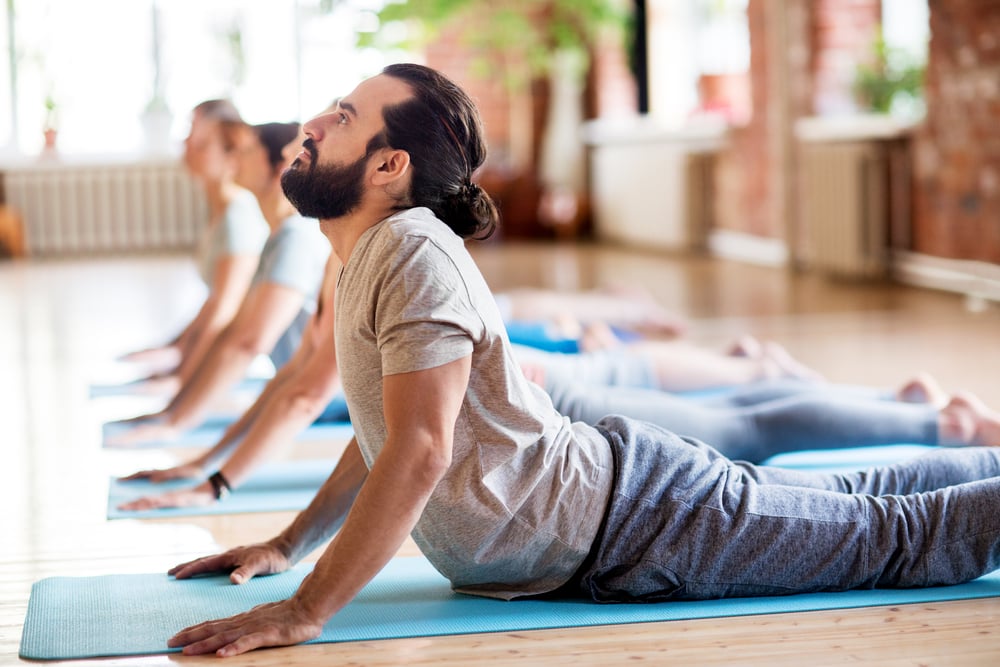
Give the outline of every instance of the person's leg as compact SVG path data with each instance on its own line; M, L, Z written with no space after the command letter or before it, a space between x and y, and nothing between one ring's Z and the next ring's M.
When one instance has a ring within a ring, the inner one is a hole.
M983 478L921 493L878 496L772 483L771 469L735 465L705 445L689 442L654 426L612 416L599 425L616 455L615 488L590 561L581 570L578 581L582 591L597 601L648 601L844 590L852 588L930 586L968 581L1000 566L1000 477L1000 449L949 450L956 460L949 481ZM915 472L900 468L892 477L896 488L917 488L941 481L904 479Z
M887 389L864 386L810 381L792 378L776 378L746 384L707 394L680 395L681 397L706 407L725 408L734 408L750 406L790 397L808 394L818 394L824 396L840 396L858 399L896 401L896 393Z
M933 407L876 400L865 400L813 392L740 408L720 408L710 407L654 390L587 386L555 376L546 376L545 388L557 410L572 420L593 424L607 415L617 414L652 423L676 433L712 443L713 447L729 458L758 462L780 453L799 450L871 446L899 443L938 445L938 413Z
M782 378L768 379L729 388L719 392L682 396L703 405L714 407L744 407L791 396L813 393L829 396L834 395L853 398L927 404L943 407L948 401L948 396L933 377L925 373L920 373L909 379L895 390L848 384L819 382L794 378Z
M603 386L654 388L658 385L655 374L645 359L622 350L607 350L599 352L572 354L561 354L516 344L511 346L522 369L531 368L544 379L540 384L552 377L553 381Z

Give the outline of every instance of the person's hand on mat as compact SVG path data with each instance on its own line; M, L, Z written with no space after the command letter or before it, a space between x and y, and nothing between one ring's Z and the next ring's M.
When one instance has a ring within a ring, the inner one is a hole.
M156 495L142 497L119 505L118 509L124 511L141 511L154 509L178 507L195 507L209 505L216 502L214 490L208 482L196 486L179 490L171 491Z
M132 427L112 436L108 437L106 445L110 447L128 447L152 441L169 441L176 440L182 432L172 425L150 416L118 421L114 423Z
M181 383L180 378L171 372L153 375L138 381L131 387L136 394L147 395L174 395L180 389Z
M177 579L185 579L202 575L229 572L231 582L235 584L243 584L258 575L276 574L287 570L291 564L285 551L272 541L234 548L223 553L198 559L180 564L167 571Z
M204 477L205 473L203 468L197 461L193 461L164 469L152 469L142 470L126 476L121 477L119 481L124 481L147 480L152 483L161 483L172 480L179 479L195 479Z
M139 363L163 367L172 366L176 366L180 361L180 352L179 348L173 345L164 346L144 349L123 354L116 358L117 361L129 363Z
M319 637L324 625L323 621L310 616L293 597L287 600L262 604L246 612L224 619L205 622L182 630L168 640L167 645L171 648L183 647L184 655L196 655L214 652L219 657L227 657L241 654L258 648L294 645Z

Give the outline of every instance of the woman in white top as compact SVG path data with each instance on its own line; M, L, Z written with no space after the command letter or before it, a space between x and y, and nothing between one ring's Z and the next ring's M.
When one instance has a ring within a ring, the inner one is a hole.
M233 318L246 294L257 266L260 253L269 233L268 226L252 193L237 184L234 180L237 168L237 140L243 123L235 106L227 100L207 100L194 107L190 132L184 143L183 161L188 171L205 193L208 210L208 221L201 234L196 249L197 268L208 289L208 294L196 316L172 341L162 346L126 355L125 360L154 362L158 359L171 359L173 365L151 377L145 389L171 391L189 379L216 337Z

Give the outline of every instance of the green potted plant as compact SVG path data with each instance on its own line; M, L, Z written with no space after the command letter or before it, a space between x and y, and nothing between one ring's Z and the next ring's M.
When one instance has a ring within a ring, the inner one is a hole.
M889 114L894 106L905 100L913 104L922 98L924 67L918 64L904 51L890 47L886 43L880 29L872 45L871 59L858 65L855 75L854 92L862 108L879 114Z
M377 13L380 28L372 33L359 33L358 46L386 49L419 49L443 32L458 29L461 40L473 55L470 68L479 76L505 82L510 92L508 151L508 170L536 173L542 190L540 210L536 212L545 225L561 222L544 218L556 215L575 218L570 224L579 224L583 194L583 148L579 135L582 113L584 81L588 71L590 51L603 30L623 29L629 16L625 3L618 0L497 0L487 3L470 0L411 0L387 4ZM533 106L529 88L535 79L548 79L550 96L545 127L540 137L533 136ZM541 156L537 166L530 163L537 143ZM398 31L400 22L408 27Z

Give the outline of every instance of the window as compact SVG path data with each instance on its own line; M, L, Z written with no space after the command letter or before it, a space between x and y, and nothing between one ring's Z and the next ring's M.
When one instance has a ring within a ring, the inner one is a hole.
M231 96L246 119L253 123L307 119L388 63L386 56L374 50L358 51L355 46L355 32L368 24L382 0L127 0L16 0L13 22L16 86L11 83L10 50L5 31L0 88L11 92L11 103L0 109L0 147L30 155L37 154L43 143L43 128L47 123L58 127L58 148L62 155L136 153L149 145L142 121L145 110L169 110L169 147L176 148L188 129L189 110L203 99ZM45 107L48 99L55 107L50 111Z
M682 126L696 115L710 114L720 116L731 122L746 122L750 111L749 83L750 45L747 17L747 0L646 0L648 42L649 114L668 126Z

